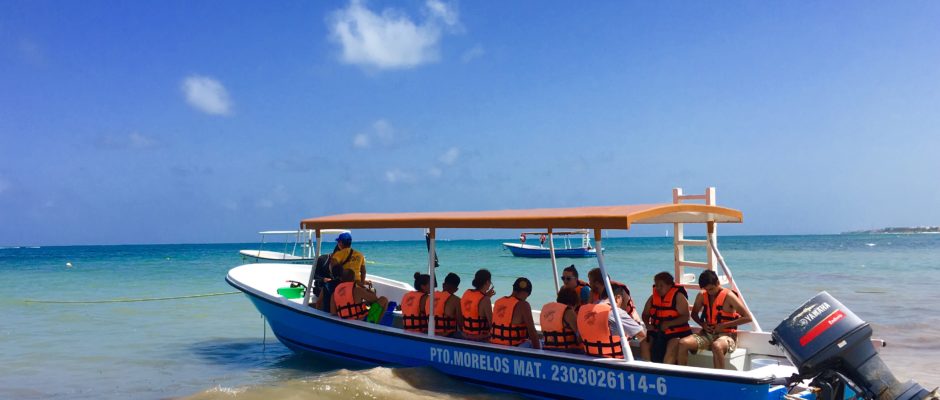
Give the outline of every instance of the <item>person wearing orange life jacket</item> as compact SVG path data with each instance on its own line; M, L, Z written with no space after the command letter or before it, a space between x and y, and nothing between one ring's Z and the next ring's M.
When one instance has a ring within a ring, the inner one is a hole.
M414 275L414 286L416 290L406 293L403 297L401 306L402 316L402 326L404 330L414 332L427 333L428 323L427 301L430 291L430 275L417 272Z
M561 279L562 279L564 287L570 288L576 291L579 297L579 304L575 307L576 309L582 304L588 304L591 300L591 290L589 284L579 279L577 268L572 264L567 267L563 270Z
M559 292L555 302L544 304L540 314L540 322L543 338L543 349L579 353L583 353L580 340L577 334L577 315L575 309L580 303L577 292L573 288L563 287Z
M514 282L512 295L497 299L493 309L493 319L491 332L490 343L513 346L528 347L540 349L541 345L532 316L531 306L526 300L532 292L532 284L527 278L521 277Z
M713 367L720 369L725 369L725 355L734 352L736 348L736 327L752 321L752 316L735 293L729 289L721 288L717 274L711 270L704 270L699 277L699 284L702 289L696 298L691 313L691 318L703 328L700 332L686 337L680 340L678 352L678 364L687 365L689 352L694 353L701 350L711 350L713 355Z
M342 282L337 286L333 292L330 304L330 312L344 319L364 320L368 313L370 305L377 303L384 309L386 309L389 301L384 297L379 297L373 292L358 285L354 272L350 270L344 270L342 277Z
M598 303L584 305L578 310L577 325L585 354L591 356L611 358L624 358L619 331L616 324L616 317L613 313L614 310L619 314L624 334L637 339L645 338L645 329L641 323L631 317L621 308L628 296L624 288L619 285L613 288L615 306L613 310L605 293L601 293L601 298Z
M442 287L443 291L434 291L435 336L455 336L458 332L458 327L462 322L460 302L460 298L454 295L458 289L460 282L459 276L454 273L449 273L445 278ZM430 298L427 298L425 306L426 310L430 309Z
M491 273L485 269L480 269L475 274L472 284L473 288L465 291L460 301L462 321L461 326L461 334L464 339L476 341L486 341L490 338L492 319L493 319L491 298L495 293L491 280Z
M601 272L599 268L594 268L588 272L589 283L591 288L591 303L599 303L603 299L608 298L605 293L606 289ZM629 288L623 283L612 280L610 280L611 287L614 288L620 287L625 294L625 298L620 308L630 315L633 319L642 324L642 320L631 297Z
M687 293L683 287L675 285L673 276L667 272L661 272L654 276L653 292L645 304L642 314L643 321L648 321L647 325L648 333L647 338L640 343L641 358L655 362L662 362L668 364L677 364L678 346L680 339L692 334L691 329L688 323L690 317Z

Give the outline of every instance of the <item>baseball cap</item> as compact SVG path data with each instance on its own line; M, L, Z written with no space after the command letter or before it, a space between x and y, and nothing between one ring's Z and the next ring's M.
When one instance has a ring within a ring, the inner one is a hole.
M338 236L335 241L338 242L345 243L343 244L348 244L352 242L352 238L350 233L346 232L344 232L339 235Z

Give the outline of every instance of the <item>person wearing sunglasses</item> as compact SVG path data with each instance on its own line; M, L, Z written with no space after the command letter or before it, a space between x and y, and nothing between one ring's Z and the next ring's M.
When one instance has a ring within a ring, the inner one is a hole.
M564 288L568 288L573 290L578 294L580 301L579 305L590 303L591 293L590 285L586 282L580 280L578 271L574 264L564 268L561 279L562 279Z

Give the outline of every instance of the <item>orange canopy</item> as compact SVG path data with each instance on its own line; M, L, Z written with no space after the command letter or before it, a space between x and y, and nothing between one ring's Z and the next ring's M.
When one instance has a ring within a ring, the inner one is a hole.
M707 222L740 223L744 218L739 210L722 207L697 204L647 204L643 205L630 205L543 209L449 212L381 213L343 214L306 219L300 222L303 229L328 229L335 228L358 229L407 228L464 228L529 229L568 228L591 229L628 229L633 224L678 223L703 223Z

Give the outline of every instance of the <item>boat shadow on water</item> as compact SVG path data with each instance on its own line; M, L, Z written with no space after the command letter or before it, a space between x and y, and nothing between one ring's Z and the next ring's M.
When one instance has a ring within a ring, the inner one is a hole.
M187 399L212 399L231 398L236 395L241 399L263 399L288 395L315 395L319 398L346 398L360 395L407 399L439 398L472 399L512 399L520 397L506 393L498 393L478 386L466 384L430 368L416 367L376 367L336 358L300 352L295 353L276 341L264 343L259 339L218 339L202 341L193 344L188 348L191 353L207 362L235 370L270 369L274 382L235 388L225 388L220 386L195 394Z
M265 342L256 338L232 339L225 338L200 341L190 345L184 350L209 363L235 370L243 370L263 368L286 369L310 372L324 372L352 366L354 364L344 365L341 361L329 363L311 354L294 352L275 340L270 339Z

